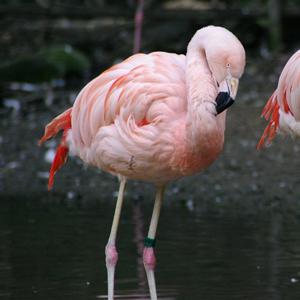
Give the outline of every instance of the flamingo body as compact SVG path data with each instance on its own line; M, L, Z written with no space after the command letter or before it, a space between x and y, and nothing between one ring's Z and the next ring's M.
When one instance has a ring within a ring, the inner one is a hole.
M143 180L159 184L164 184L172 180L201 171L212 163L220 153L223 148L226 111L216 116L215 101L218 91L218 84L227 77L225 62L231 60L231 70L238 79L242 75L245 63L245 55L243 47L234 35L222 27L209 26L198 31L189 45L187 56L161 52L155 52L148 54L137 54L114 66L104 72L85 86L78 96L73 106L68 112L71 117L71 129L68 129L67 142L72 153L78 156L87 163L114 174L119 174L129 178ZM220 53L228 39L232 39L230 49L231 53ZM212 48L204 53L200 52L204 45L210 43ZM41 141L51 138L51 134L45 134ZM63 123L58 116L54 122ZM214 42L218 42L215 48ZM65 113L61 115L65 118Z
M300 136L300 50L298 50L288 61L283 70L279 78L277 89L274 92L268 101L261 115L269 122L257 146L258 150L266 144L270 144L279 130L282 132L297 136Z
M73 105L72 114L72 127L68 138L71 149L86 162L109 172L121 174L129 178L145 180L152 182L167 182L183 176L192 174L206 167L215 159L222 149L225 123L220 121L220 127L216 128L215 135L208 141L211 151L203 155L200 147L196 149L189 149L186 140L187 94L185 81L185 56L161 52L155 52L148 55L142 54L135 55L106 71L87 85L81 92Z

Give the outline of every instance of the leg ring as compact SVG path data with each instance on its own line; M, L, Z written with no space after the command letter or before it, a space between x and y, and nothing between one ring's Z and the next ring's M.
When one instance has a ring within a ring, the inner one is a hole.
M146 237L144 241L144 246L147 248L154 248L156 243L156 239L151 239L153 238Z

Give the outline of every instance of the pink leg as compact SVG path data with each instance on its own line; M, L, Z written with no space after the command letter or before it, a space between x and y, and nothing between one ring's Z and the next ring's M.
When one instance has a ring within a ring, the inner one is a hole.
M154 271L156 263L156 259L155 257L154 250L151 246L151 248L145 247L144 249L143 256L143 260L146 273L149 287L151 300L156 300L157 298L156 286L155 277Z
M138 5L136 10L135 19L135 24L134 43L134 47L133 52L134 54L139 52L140 51L141 43L141 39L142 27L144 12L144 0L138 0Z
M114 279L115 269L118 259L118 253L115 245L116 243L116 238L119 221L123 202L123 199L126 182L126 178L122 177L120 179L120 185L118 197L112 226L111 231L108 242L105 249L106 261L107 274L108 286L108 300L114 300Z
M115 245L110 244L108 243L105 249L106 259L107 276L108 284L108 299L113 299L114 297L114 279L115 269L118 259L118 253L116 249Z
M154 271L156 263L156 260L154 252L155 240L156 232L160 213L163 197L164 187L160 187L157 191L155 201L153 212L152 216L149 230L147 238L145 240L145 245L143 255L143 260L146 273L150 292L150 296L151 300L157 300L157 296L155 278Z
M146 268L150 270L154 270L155 268L156 262L156 258L154 252L154 248L152 247L145 247L143 253L143 260L145 267Z

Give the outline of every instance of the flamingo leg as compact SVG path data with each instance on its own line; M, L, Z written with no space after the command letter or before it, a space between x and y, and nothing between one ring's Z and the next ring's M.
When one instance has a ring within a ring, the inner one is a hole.
M141 42L142 26L144 15L144 0L138 0L138 2L135 17L135 23L134 42L134 47L133 52L134 54L139 52L141 47Z
M120 185L119 190L113 221L109 238L105 249L106 261L107 274L108 286L108 300L114 300L114 279L115 269L118 259L118 253L116 247L116 238L120 217L123 201L124 196L124 192L126 184L126 177L120 177Z
M145 240L145 245L143 253L143 260L146 273L150 292L150 296L151 300L157 300L157 296L155 278L154 272L156 261L155 255L154 253L155 239L158 222L162 203L163 200L164 186L162 186L157 188L154 207L148 234Z

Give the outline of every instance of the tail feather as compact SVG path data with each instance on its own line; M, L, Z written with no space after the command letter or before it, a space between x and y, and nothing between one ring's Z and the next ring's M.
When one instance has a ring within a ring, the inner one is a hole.
M39 140L39 145L42 145L46 141L54 137L59 131L63 130L63 133L61 141L56 150L56 153L50 169L49 179L48 184L48 190L52 189L54 182L54 175L63 165L66 162L69 150L67 143L66 144L67 133L71 128L71 117L72 107L63 113L58 116L54 119L46 126L45 131L43 137Z
M54 160L53 160L50 171L48 183L48 190L51 190L53 186L54 182L54 178L55 174L63 165L66 162L69 150L68 147L60 145L57 148Z
M261 116L265 118L269 123L265 129L257 145L257 149L259 150L265 146L266 144L270 144L275 137L279 126L279 109L280 107L278 103L277 98L276 91L275 91L268 101L263 110Z
M71 116L72 108L69 108L69 109L65 111L61 114L55 118L45 127L45 131L43 136L42 137L39 141L39 145L41 145L46 141L54 137L58 132L62 130L66 130L71 128Z

